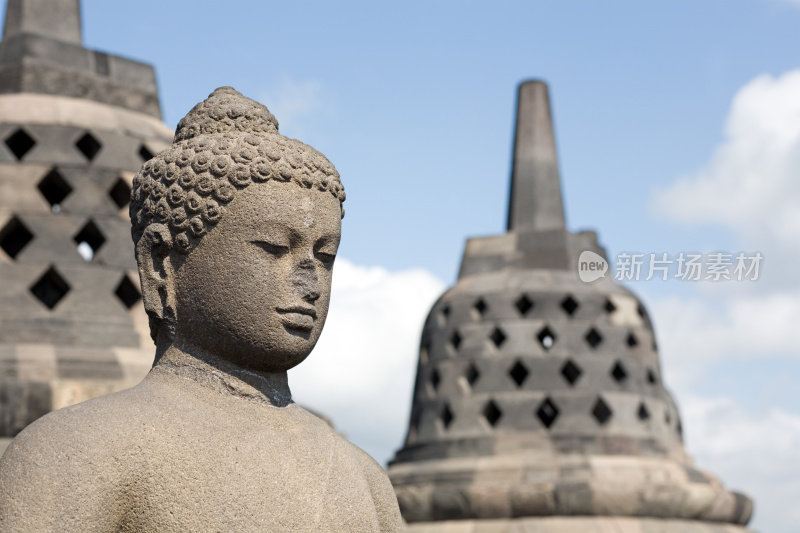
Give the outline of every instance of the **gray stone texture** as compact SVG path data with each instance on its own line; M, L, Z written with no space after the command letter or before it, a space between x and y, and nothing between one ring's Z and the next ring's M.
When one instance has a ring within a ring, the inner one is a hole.
M142 295L156 349L155 366L137 386L53 412L32 423L13 440L0 461L0 531L264 531L287 532L348 531L401 531L403 523L392 486L379 464L335 432L328 422L293 403L286 372L309 356L321 333L328 312L333 264L340 241L344 194L336 169L322 154L298 141L279 135L275 118L261 105L228 88L219 88L180 121L173 144L146 163L133 179L130 212ZM111 354L98 350L91 365L82 366L86 356L74 361L77 351L57 355L56 373L111 372ZM57 265L71 278L68 266Z
M741 526L719 523L682 520L620 517L540 517L505 520L472 520L418 523L410 524L407 529L408 533L575 533L579 532L606 533L745 533L749 530Z
M7 4L3 34L4 39L27 33L48 36L60 41L77 45L82 44L81 29L80 6L79 0L7 0Z
M0 45L0 93L39 93L84 98L145 113L160 118L160 108L154 71L151 66L132 60L84 48L81 42L81 26L79 0L8 0L2 41Z
M131 386L142 379L152 364L153 356L132 245L129 239L130 224L127 211L133 174L148 157L169 145L173 133L161 121L154 75L150 66L85 49L81 45L80 17L78 0L9 0L0 52L0 117L0 380L0 437L13 437L29 423L52 410ZM147 106L130 103L147 100Z
M508 231L529 229L544 230L564 230L565 221L560 184L553 123L551 118L549 98L546 85L532 83L519 85L517 114L512 171L511 197L508 213Z
M519 88L508 232L504 235L467 240L458 282L434 304L422 332L418 367L407 439L388 468L404 517L415 531L745 531L738 527L710 526L702 522L748 523L753 505L747 497L726 490L715 477L694 468L683 448L680 415L662 380L654 330L645 306L632 292L606 278L592 284L579 281L577 265L579 254L587 249L606 257L593 230L575 234L566 230L547 87L543 82L525 82ZM578 515L609 517L580 521L527 519L523 517ZM635 529L620 529L623 521Z

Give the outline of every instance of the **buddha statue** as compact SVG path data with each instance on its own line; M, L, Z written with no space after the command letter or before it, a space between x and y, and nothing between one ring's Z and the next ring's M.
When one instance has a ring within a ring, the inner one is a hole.
M382 468L369 456L339 435L324 421L293 402L286 371L305 360L318 340L328 311L332 270L339 242L345 195L336 168L314 148L279 134L277 121L266 107L224 86L196 106L180 121L172 145L145 164L134 179L130 214L143 297L156 347L155 364L145 379L134 388L74 405L49 414L27 427L10 445L0 463L0 530L5 531L399 531L403 526L394 492Z

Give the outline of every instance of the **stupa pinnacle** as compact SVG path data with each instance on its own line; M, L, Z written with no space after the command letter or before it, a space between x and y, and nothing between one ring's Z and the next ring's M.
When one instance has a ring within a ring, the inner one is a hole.
M520 86L514 146L510 199L508 213L508 231L543 230L565 230L565 219L561 191L557 156L547 88L543 83L528 83Z
M405 444L390 464L389 473L411 532L618 531L673 533L743 533L752 511L751 499L725 489L715 477L694 467L683 446L679 411L663 384L654 331L645 307L634 294L607 277L595 283L582 283L577 274L577 258L586 249L605 257L594 232L570 233L566 228L547 86L539 81L521 83L519 90L507 234L467 240L458 282L435 303L424 325L409 427Z
M8 0L0 56L0 391L0 438L12 437L33 420L54 409L132 385L142 378L152 363L152 352L129 233L128 207L132 175L152 155L170 143L172 132L161 121L155 76L152 66L82 47L79 0Z

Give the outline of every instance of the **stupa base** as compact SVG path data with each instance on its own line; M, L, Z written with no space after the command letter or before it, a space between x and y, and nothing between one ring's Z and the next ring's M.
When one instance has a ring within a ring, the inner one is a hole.
M531 517L527 518L490 520L467 520L410 523L407 528L408 533L752 533L752 531L742 526L722 523L668 519L625 517Z

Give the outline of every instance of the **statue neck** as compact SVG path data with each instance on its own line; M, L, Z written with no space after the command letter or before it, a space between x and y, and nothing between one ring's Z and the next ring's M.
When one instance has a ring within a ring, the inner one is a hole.
M159 347L152 373L156 375L166 373L193 381L220 394L271 406L284 407L292 403L291 392L288 385L288 377L286 372L272 373L249 370L192 346L173 343L163 348Z

